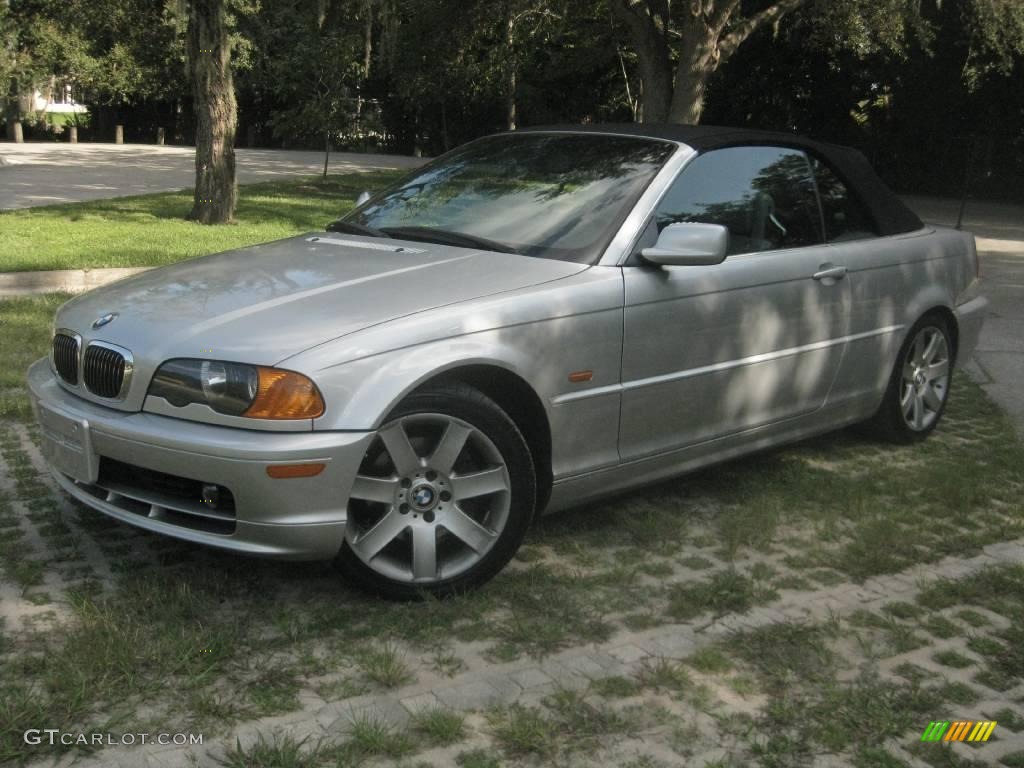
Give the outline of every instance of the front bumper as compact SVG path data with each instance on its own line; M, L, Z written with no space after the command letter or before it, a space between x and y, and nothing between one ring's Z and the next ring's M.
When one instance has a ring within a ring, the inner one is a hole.
M373 436L373 432L269 432L208 425L147 413L127 413L92 404L63 390L56 381L45 358L29 368L28 383L33 405L49 455L75 453L74 461L76 478L49 462L57 482L68 493L94 510L139 527L185 540L249 554L291 559L329 559L339 551L345 533L347 498L360 463ZM235 497L231 533L216 533L202 525L201 512L164 514L159 504L139 503L96 487L96 469L104 458L155 472L224 487ZM266 472L268 464L323 462L326 468L314 477L271 479Z

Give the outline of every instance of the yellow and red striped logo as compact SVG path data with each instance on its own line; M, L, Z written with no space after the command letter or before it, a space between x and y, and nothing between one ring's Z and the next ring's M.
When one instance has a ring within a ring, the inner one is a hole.
M997 721L931 721L920 739L926 742L950 741L987 742L997 724Z

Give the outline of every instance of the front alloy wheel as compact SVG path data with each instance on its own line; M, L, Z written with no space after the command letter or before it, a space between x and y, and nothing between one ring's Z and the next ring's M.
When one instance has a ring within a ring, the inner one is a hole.
M365 456L350 492L346 533L338 563L347 574L373 591L394 597L412 597L427 592L440 596L483 583L504 566L518 548L533 512L535 491L532 460L521 434L509 417L481 392L460 384L452 384L413 394L385 421Z

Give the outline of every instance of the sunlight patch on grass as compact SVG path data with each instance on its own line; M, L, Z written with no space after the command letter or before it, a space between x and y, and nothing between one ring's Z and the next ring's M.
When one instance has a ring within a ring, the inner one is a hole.
M322 231L326 224L352 209L357 196L364 190L376 190L399 177L399 172L376 171L239 186L239 200L234 223L222 226L203 226L185 219L192 206L192 194L189 190L0 212L0 272L86 268L155 266L313 231Z

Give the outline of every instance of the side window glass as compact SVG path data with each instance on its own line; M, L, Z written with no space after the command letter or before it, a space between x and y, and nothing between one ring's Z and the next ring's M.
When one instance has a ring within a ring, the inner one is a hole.
M828 166L814 157L811 161L821 202L827 242L838 242L875 237L877 234L861 203L854 197L847 187Z
M823 241L814 184L806 155L801 151L775 147L736 147L712 151L697 157L684 169L658 207L655 218L659 232L668 224L680 222L720 223L730 231L729 255L819 244Z

